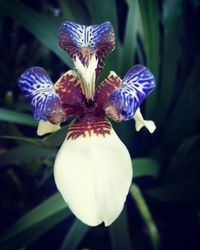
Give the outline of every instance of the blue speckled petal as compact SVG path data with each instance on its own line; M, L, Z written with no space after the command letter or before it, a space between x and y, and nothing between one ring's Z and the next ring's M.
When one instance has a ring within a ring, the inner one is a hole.
M136 111L144 99L152 92L155 87L155 79L153 75L149 70L149 69L142 65L134 65L128 72L123 79L120 87L111 94L105 107L108 115L112 118L117 121L128 120L132 119Z
M111 22L105 22L99 25L89 25L91 26L82 25L67 21L65 21L61 26L59 30L59 46L64 50L74 59L77 55L81 61L84 65L88 65L90 59L92 54L96 53L96 56L98 59L97 75L102 70L104 63L105 58L109 52L113 50L115 46L115 37L113 28Z
M53 88L53 84L47 73L43 68L39 67L34 67L27 70L20 76L18 80L19 84L19 87L28 100L31 106L34 115L34 119L38 121L45 121L49 120L50 122L55 123L61 122L64 118L64 113L61 105L59 96L55 92Z

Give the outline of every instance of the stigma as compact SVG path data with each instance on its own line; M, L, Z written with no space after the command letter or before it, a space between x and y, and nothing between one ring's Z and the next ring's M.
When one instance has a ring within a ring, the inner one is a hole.
M82 92L85 96L87 100L93 100L94 95L95 91L96 74L96 70L98 63L98 59L97 59L95 54L92 54L91 58L88 61L88 63L84 65L81 61L77 55L76 56L74 60L74 64L77 71L78 76L81 82L81 86Z

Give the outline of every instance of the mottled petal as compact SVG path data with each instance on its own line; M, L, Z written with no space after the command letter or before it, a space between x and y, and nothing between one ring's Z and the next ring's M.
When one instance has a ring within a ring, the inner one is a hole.
M54 167L55 182L64 199L74 214L84 223L91 226L95 226L104 223L107 227L118 217L122 210L132 181L132 165L130 156L125 146L120 140L112 128L109 128L109 134L104 135L93 133L83 134L75 139L69 136L67 140L65 140L57 155Z
M138 108L135 113L134 117L133 117L135 121L135 127L137 132L141 130L141 128L146 127L150 133L153 133L155 131L156 127L155 123L151 120L144 120L144 119L141 113L140 108Z
M95 101L99 107L103 109L103 108L107 102L109 97L112 93L114 90L118 89L121 83L121 80L114 71L111 71L109 75L99 86L96 91L95 97Z
M60 124L53 124L48 121L42 122L44 121L40 121L38 125L37 131L37 135L40 136L44 135L48 133L52 133L60 129L60 127L61 129Z
M82 107L85 100L85 98L82 93L81 87L81 83L75 72L71 70L70 70L65 73L65 74L61 76L54 86L55 91L60 98L61 103L63 108L65 112L66 117L74 116L79 115L83 112L83 108Z
M87 25L82 25L67 21L65 21L61 26L59 32L59 46L63 49L74 59L77 55L81 61L84 65L88 65L91 58L92 54L95 54L98 60L97 75L97 79L99 74L102 69L104 64L104 60L108 53L114 49L115 45L115 37L113 28L111 23L107 22L97 25L85 26Z
M128 120L132 119L136 111L140 105L143 100L152 92L155 87L155 79L153 75L149 70L149 69L142 65L134 65L128 72L123 79L120 87L111 94L107 103L105 107L106 114L116 121Z
M52 82L47 73L43 68L39 67L34 67L25 71L19 78L19 87L28 100L31 106L34 115L34 119L38 121L45 121L49 120L51 123L56 124L61 122L65 119L65 115L61 104L59 96L55 93Z

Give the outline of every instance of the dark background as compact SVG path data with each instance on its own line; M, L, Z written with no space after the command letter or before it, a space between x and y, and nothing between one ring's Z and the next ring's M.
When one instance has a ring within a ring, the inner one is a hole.
M135 0L101 1L92 0L40 1L6 1L0 0L0 149L0 233L0 249L50 249L82 249L86 248L95 250L106 249L139 249L168 249L173 250L200 249L200 129L200 17L200 1L196 0L134 1ZM59 78L62 73L73 67L69 57L57 47L57 31L64 19L84 24L94 24L109 20L113 23L117 36L117 48L107 59L105 69L101 76L101 80L112 70L122 77L133 64L141 63L149 67L157 79L157 90L141 107L145 118L154 120L157 126L156 132L152 136L144 129L139 133L135 133L133 120L122 124L112 123L122 141L126 144L133 159L134 182L141 192L134 197L129 194L125 213L109 228L102 227L90 228L76 222L72 215L67 216L66 210L60 209L62 202L57 198L43 207L43 202L57 192L52 173L53 162L57 151L65 137L67 126L58 133L41 139L36 136L36 124L33 119L27 102L18 89L17 79L22 72L31 66L41 66L48 72L54 82ZM138 208L138 200L144 199L145 204ZM152 217L142 210L146 205ZM33 214L32 208L39 207ZM20 220L28 212L28 217ZM68 240L66 245L63 239ZM19 220L18 224L12 225ZM157 230L152 229L155 225Z

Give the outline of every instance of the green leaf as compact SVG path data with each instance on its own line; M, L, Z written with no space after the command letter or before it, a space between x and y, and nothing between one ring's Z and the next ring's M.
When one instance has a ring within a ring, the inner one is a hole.
M57 35L59 27L55 22L45 16L38 13L24 4L19 1L15 0L11 1L0 1L0 13L3 15L8 16L14 19L17 23L25 28L35 36L40 41L47 47L51 50L64 62L70 67L72 67L72 62L69 56L58 47L58 37Z
M158 7L157 1L151 0L144 1L142 0L138 0L139 2L139 7L141 15L143 31L143 36L145 51L146 53L147 65L155 76L155 77L157 81L157 87L158 89L159 76L160 54L160 40L159 21L160 15ZM146 105L146 114L147 118L153 115L153 111L154 113L157 97L157 91L155 90L147 100Z
M137 177L149 176L153 177L157 177L159 173L160 168L158 162L150 158L137 158L132 160L133 170L133 174L134 178Z
M67 208L66 204L59 193L56 193L26 214L18 221L5 232L0 238L0 245L1 249L17 249L27 245L31 242L35 240L40 236L60 222L68 217L71 213L69 209Z
M115 0L108 0L110 1L104 0L99 1L97 0L86 0L84 1L90 13L93 25L94 24L98 24L104 22L109 21L111 22L113 26L115 31L116 37L118 40L118 26L117 9Z
M199 180L196 180L191 178L187 180L175 181L172 183L165 183L165 184L153 189L151 189L145 192L148 195L152 198L163 202L183 202L190 201L194 200L195 201L200 198L199 195L199 188L200 190ZM181 173L180 168L179 170L179 176Z
M81 1L67 0L59 0L59 3L65 20L68 20L73 21L79 23L86 24L84 25L89 24L89 19L88 14L86 11L85 7Z
M13 140L17 142L25 142L38 145L41 145L41 143L39 139L29 137L15 136L0 136L0 139L5 140Z
M46 137L41 140L41 142L45 145L49 147L57 147L61 146L61 145L65 139L66 138L68 125L63 126L62 128Z
M135 1L131 1L128 11L125 33L124 44L122 52L121 67L121 72L120 70L121 75L124 75L134 63L135 52L136 48L136 37L137 33L138 17L138 4L137 0L133 0Z
M17 111L14 111L6 109L0 108L0 121L11 122L24 125L33 126L33 127L37 126L37 122L35 122L32 116L27 114L22 113Z
M67 233L67 234L64 240L60 249L61 250L73 250L77 249L77 248L81 241L87 233L90 228L90 227L84 224L80 221L77 219L75 219L75 220Z
M132 197L134 200L145 225L150 237L152 246L154 250L158 249L160 240L159 234L157 228L155 224L152 216L147 204L138 186L134 184L135 185L132 185L130 190Z
M160 201L171 202L177 201L178 202L183 201L185 202L198 200L200 197L199 188L200 190L200 185L199 178L200 180L199 164L200 158L198 149L194 150L187 154L187 147L186 150L180 151L180 148L177 152L173 157L168 167L162 175L160 175L159 180L158 186L151 189L145 192L150 196Z
M53 158L56 156L56 151L54 151L54 150L42 147L33 145L24 145L6 151L0 154L0 158L1 166L3 166L11 164L17 164L25 162L27 162L38 159Z
M186 155L191 151L194 146L200 139L200 135L193 135L185 139L181 145L179 146L178 151L178 152L182 157Z
M182 0L178 0L174 1L168 0L163 2L163 16L164 38L164 42L163 40L164 46L163 51L162 64L161 73L162 77L159 92L159 112L157 120L160 124L164 123L165 117L170 106L173 97L173 93L176 82L176 76L180 51L179 49L180 43L179 45L180 33L180 26L182 14Z
M59 0L59 4L62 11L63 15L66 20L70 20L75 22L76 21L75 14L72 10L69 1L61 0Z
M197 83L200 76L199 66L200 64L200 58L198 55L196 61L188 78L185 83L181 92L170 114L166 128L162 140L162 144L166 147L169 152L173 152L191 130L194 125L199 121L200 117L199 107L200 105L200 87ZM173 144L171 141L171 137L173 134Z
M110 226L109 227L109 233L111 241L112 250L118 250L123 249L130 250L132 249L131 238L129 229L128 224L128 218L127 214L126 209L125 207L122 213L116 221Z

